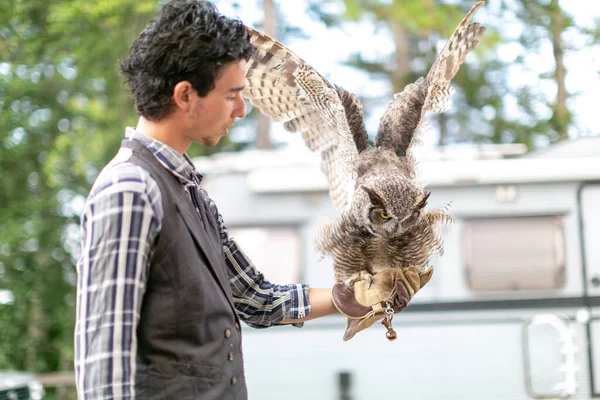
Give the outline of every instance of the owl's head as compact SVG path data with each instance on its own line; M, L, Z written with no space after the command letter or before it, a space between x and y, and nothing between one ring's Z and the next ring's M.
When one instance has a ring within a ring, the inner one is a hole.
M361 185L360 189L366 194L367 201L363 201L358 212L361 218L373 233L379 236L390 238L398 236L413 227L418 222L431 192L426 192L412 181L391 179L393 180L380 180L367 184Z

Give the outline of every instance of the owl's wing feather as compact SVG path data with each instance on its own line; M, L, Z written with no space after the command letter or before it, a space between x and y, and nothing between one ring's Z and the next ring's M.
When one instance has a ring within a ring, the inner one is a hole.
M449 107L452 90L449 85L465 58L479 43L481 35L485 32L486 28L478 23L469 21L475 11L485 3L479 0L468 12L455 30L452 35L432 66L426 78L420 78L412 84L407 85L403 91L395 95L393 100L389 103L381 119L374 145L394 150L399 157L407 156L408 151L416 142L418 132L422 131L427 122L424 117L427 111L438 113L445 111Z
M360 153L369 147L368 136L364 120L364 114L362 104L354 94L347 91L339 86L335 87L342 102L351 132L358 152Z
M251 42L256 50L250 61L250 65L246 77L246 86L242 93L249 101L271 120L283 122L286 131L300 133L308 148L321 154L321 168L327 179L331 198L336 208L340 211L345 210L351 202L354 191L356 176L355 168L358 158L359 148L363 148L367 139L363 121L362 108L354 95L330 83L315 70L281 43L267 35L247 27ZM361 135L364 130L364 141Z
M485 4L483 1L478 1L465 16L457 27L432 66L427 76L427 80L429 84L425 108L434 112L442 112L446 110L449 105L448 101L451 94L449 88L450 81L454 78L464 60L469 53L474 50L479 43L481 35L485 32L486 28L477 22L469 22L476 10Z

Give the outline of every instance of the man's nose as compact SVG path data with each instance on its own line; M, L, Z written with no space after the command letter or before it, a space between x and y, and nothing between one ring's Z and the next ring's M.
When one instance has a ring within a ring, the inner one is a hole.
M244 118L246 115L246 104L242 96L240 95L239 94L238 101L238 105L235 109L233 115L234 118Z

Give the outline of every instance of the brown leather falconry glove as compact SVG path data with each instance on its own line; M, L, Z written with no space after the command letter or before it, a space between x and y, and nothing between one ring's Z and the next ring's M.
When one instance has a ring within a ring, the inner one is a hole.
M378 320L383 319L382 323L387 329L386 337L390 340L395 340L396 336L395 332L391 326L391 320L394 313L402 311L417 292L430 280L433 273L433 266L420 274L417 267L402 268L387 268L374 275L370 280L368 274L359 276L353 286L353 290L349 289L344 282L335 284L332 291L334 304L339 311L347 317L346 330L342 340L346 341L352 338L356 333L369 327Z

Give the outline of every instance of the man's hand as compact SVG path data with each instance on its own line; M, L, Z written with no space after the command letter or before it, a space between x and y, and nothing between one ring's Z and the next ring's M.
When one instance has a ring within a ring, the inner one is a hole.
M346 330L344 336L345 341L351 339L356 333L369 327L376 321L385 317L388 303L395 313L402 311L418 291L429 282L433 273L433 266L420 274L417 267L401 268L387 268L367 279L361 276L356 279L353 285L353 290L349 289L345 283L339 283L333 286L333 301L336 308L347 317Z

